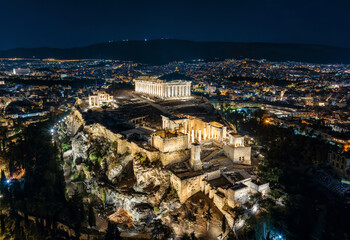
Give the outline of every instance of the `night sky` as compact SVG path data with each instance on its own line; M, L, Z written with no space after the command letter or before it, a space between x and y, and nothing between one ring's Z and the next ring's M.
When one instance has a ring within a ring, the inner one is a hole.
M129 0L119 1L97 0L93 1L85 0L0 0L0 49L8 49L18 47L72 47L113 40L120 40L127 39L132 40L170 38L204 41L266 42L291 43L311 43L346 47L350 49L350 1L328 0L275 0L227 1L215 0L157 1L145 0L141 1Z

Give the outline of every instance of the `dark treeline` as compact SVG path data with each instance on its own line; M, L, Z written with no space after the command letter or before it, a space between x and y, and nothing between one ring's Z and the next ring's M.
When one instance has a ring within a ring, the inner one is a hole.
M258 174L260 178L269 182L272 189L272 193L281 196L277 192L282 192L284 196L283 201L285 207L276 206L275 203L271 202L265 206L269 213L268 216L263 219L273 225L287 236L287 239L311 239L316 236L320 239L345 239L349 236L350 230L347 225L347 220L350 213L349 207L344 203L342 198L337 197L314 182L314 173L316 166L323 166L327 164L328 152L337 148L319 139L300 135L295 135L293 129L284 128L277 126L266 124L262 118L262 113L257 113L252 119L246 119L242 114L234 113L226 113L227 118L236 124L238 129L254 137L263 147L262 152L265 156L264 160L260 161L258 167ZM252 230L254 232L259 225L259 220L255 218Z
M76 194L70 199L66 201L65 192L65 184L64 177L61 165L63 161L60 153L56 145L52 143L48 128L44 123L39 126L30 126L24 130L23 138L16 143L10 144L7 151L1 152L3 158L9 160L10 175L18 171L25 170L25 174L21 181L14 179L6 180L12 176L5 176L3 171L1 175L1 207L0 224L1 235L18 239L70 239L66 232L57 229L57 222L63 223L71 227L79 237L83 222L89 219L87 211L84 207L81 196ZM36 221L29 221L27 216L33 216Z

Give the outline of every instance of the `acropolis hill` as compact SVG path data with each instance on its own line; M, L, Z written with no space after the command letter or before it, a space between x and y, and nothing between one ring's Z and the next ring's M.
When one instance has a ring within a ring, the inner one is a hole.
M101 218L117 222L126 231L149 232L149 225L153 218L159 218L179 235L195 232L197 236L213 239L222 233L221 219L225 217L227 224L227 232L240 229L245 221L235 210L249 201L250 195L258 193L265 195L269 190L269 184L260 182L255 173L251 158L251 149L244 136L238 135L235 127L224 119L214 108L207 99L187 94L191 82L177 81L167 83L171 90L165 90L159 82L152 79L149 85L143 83L150 91L117 90L98 93L78 100L73 110L59 130L59 136L68 146L63 155L66 163L65 167L69 192L80 191L88 200L101 201L108 210L96 209L102 214ZM196 224L187 224L179 219L186 219L189 204L194 211ZM212 211L216 220L209 229L203 217L204 211ZM253 206L256 212L259 206ZM154 89L152 84L156 84Z

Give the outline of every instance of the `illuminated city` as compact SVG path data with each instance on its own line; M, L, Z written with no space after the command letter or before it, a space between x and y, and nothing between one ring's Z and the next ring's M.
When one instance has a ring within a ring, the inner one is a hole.
M350 214L350 34L337 25L341 20L348 27L349 3L327 1L307 3L287 1L279 3L253 1L249 4L235 1L210 2L159 2L82 1L53 3L37 0L35 6L25 1L3 3L5 12L0 21L6 23L0 43L0 239L36 239L108 239L245 240L312 239L317 240L350 239L350 229L347 221Z

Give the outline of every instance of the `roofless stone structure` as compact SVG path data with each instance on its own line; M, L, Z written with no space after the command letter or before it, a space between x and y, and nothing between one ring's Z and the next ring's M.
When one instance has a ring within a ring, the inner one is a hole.
M156 77L143 76L134 80L135 86L135 92L149 95L163 99L179 99L186 98L191 96L191 81L179 80L174 80L170 81L162 80Z

